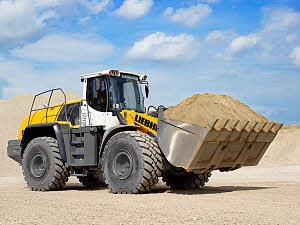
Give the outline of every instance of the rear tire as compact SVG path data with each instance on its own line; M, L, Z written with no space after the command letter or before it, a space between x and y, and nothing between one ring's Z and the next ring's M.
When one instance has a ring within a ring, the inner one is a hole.
M22 166L24 178L30 188L35 191L40 191L59 190L63 188L68 180L68 172L64 165L64 163L59 153L58 145L57 140L51 137L40 137L32 140L27 146L23 155Z
M184 168L172 166L169 162L165 162L166 160L165 158L164 163L164 170L162 176L163 181L165 182L167 186L174 190L183 189L199 189L203 187L209 180L210 175L211 177L211 172L201 173L196 173L192 171L191 172L187 172Z
M115 134L108 142L103 153L103 170L106 183L113 193L140 193L149 192L155 185L158 181L158 177L161 175L162 163L161 155L156 143L146 134L136 131L127 131Z
M106 185L104 179L103 172L101 170L97 170L95 171L91 171L87 176L83 177L77 177L80 182L86 187L90 188L101 187L105 187Z

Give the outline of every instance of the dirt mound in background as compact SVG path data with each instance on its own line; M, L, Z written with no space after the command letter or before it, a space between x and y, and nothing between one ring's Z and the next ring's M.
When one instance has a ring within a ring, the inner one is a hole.
M298 125L292 125L284 126L283 125L282 130L293 129L300 129L300 124L296 124Z
M234 119L244 121L269 121L265 117L255 112L251 108L237 100L231 97L225 95L204 93L205 94L196 94L186 99L177 105L172 107L165 111L165 117L169 119L175 120L201 126L206 126L211 122L217 119Z
M21 168L16 162L11 159L7 157L7 149L6 151L8 140L18 139L19 130L22 120L29 114L33 99L35 95L29 95L27 94L18 96L9 100L0 100L0 118L2 118L0 125L0 156L1 160L0 167L0 176L22 176ZM60 104L60 103L64 102L64 98L62 94L58 92L54 92L50 105ZM49 96L45 95L37 98L36 103L34 108L43 108L44 103L48 103ZM68 101L79 99L81 99L81 96L70 92L66 92L67 100Z
M265 166L284 165L300 165L300 130L299 125L295 125L297 126L288 126L281 129L277 135L274 140L270 145L262 159L259 165Z

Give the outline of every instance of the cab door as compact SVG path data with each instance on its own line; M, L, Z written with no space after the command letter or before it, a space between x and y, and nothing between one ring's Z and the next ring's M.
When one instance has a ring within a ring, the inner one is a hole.
M105 130L112 126L115 126L119 124L118 120L115 115L114 117L112 112L109 111L109 100L108 85L104 76L100 76L96 77L87 78L84 82L85 87L84 94L86 98L81 107L81 126L102 126Z

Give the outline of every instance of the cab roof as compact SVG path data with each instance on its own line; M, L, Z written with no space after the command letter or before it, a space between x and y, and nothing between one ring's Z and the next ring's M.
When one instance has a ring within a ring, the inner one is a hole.
M136 73L127 72L116 70L105 70L97 72L81 75L81 79L89 78L94 77L103 76L107 75L105 76L120 76L121 73L125 73L128 74L141 78L141 75L135 74Z

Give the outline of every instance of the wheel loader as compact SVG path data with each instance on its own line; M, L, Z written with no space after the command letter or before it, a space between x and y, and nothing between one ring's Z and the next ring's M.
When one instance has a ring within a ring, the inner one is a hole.
M54 89L38 94L34 97L29 115L23 120L20 128L18 140L12 140L8 142L7 153L9 157L18 162L22 166L24 178L31 189L37 191L59 190L63 188L68 180L69 176L76 176L83 185L87 187L108 186L113 193L140 193L151 192L161 177L171 189L198 189L205 185L213 170L230 171L246 166L256 166L260 160L282 125L281 123L240 121L231 119L225 120L215 120L205 126L198 126L165 118L163 106L144 108L144 94L147 98L149 93L147 76L115 70L107 70L99 72L82 75L83 93L82 99L66 102L66 96L62 89ZM63 99L61 104L53 105L49 104L54 92L62 92ZM35 107L36 99L45 94L49 96L48 102L42 107Z

